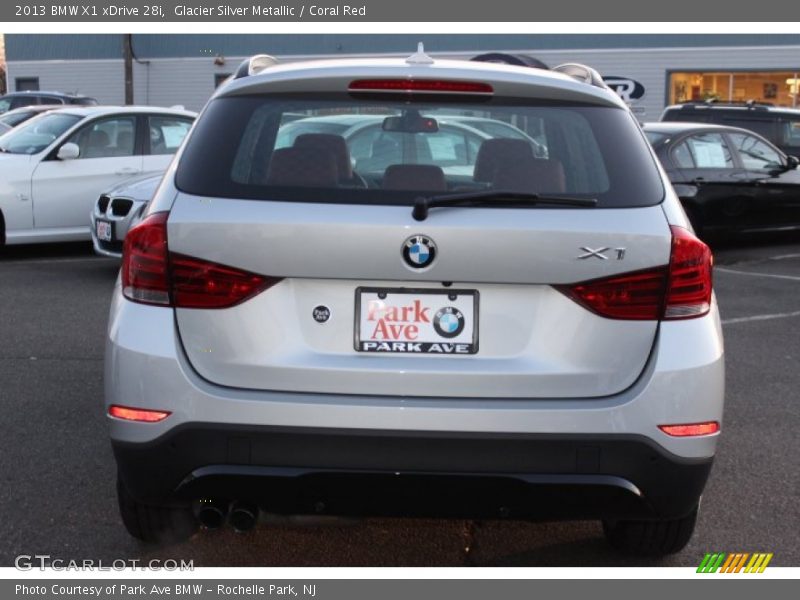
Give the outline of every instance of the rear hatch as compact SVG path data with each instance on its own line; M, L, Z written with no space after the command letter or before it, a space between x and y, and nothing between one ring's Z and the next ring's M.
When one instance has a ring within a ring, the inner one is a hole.
M437 84L435 93L378 93L362 82L355 90L298 95L241 92L212 100L186 146L176 174L177 194L167 224L169 252L229 268L236 273L269 276L258 289L225 308L176 308L177 327L187 358L200 376L218 385L257 390L418 397L568 398L600 397L618 393L633 384L644 368L658 333L658 315L611 318L576 296L574 284L656 269L669 264L672 236L660 205L665 192L647 144L627 110L607 102L498 96L481 87L455 97ZM432 206L423 220L412 216L412 206L420 200L465 193L487 195L466 206ZM455 119L466 115L501 122L494 136ZM637 303L636 290L614 289L614 301ZM594 201L595 206L567 206L565 202Z

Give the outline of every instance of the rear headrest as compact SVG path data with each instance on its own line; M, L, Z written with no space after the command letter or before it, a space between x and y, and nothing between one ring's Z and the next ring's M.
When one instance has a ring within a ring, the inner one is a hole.
M538 159L531 157L503 164L498 167L492 180L493 189L533 193L563 193L566 187L564 170L561 162L554 159Z
M434 165L402 164L395 164L387 167L384 173L383 184L383 189L405 190L445 191L447 187L445 177L442 168Z
M533 157L532 146L524 140L505 138L495 138L484 141L480 147L476 159L473 178L477 182L491 182L498 167L505 164Z
M291 147L275 150L272 154L266 178L266 185L276 185L310 187L336 187L338 183L338 171L333 153L321 148L302 148Z
M334 155L339 175L340 180L350 180L353 176L351 157L345 139L341 136L333 134L311 133L299 135L295 140L294 147L299 148L318 148L326 150L330 152Z

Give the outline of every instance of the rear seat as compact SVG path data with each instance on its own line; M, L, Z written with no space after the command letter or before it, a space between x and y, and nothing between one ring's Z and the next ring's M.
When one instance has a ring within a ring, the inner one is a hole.
M414 190L437 191L446 191L447 187L445 176L442 168L434 165L410 164L395 164L387 167L384 173L382 188L392 190Z
M333 153L326 149L311 147L307 148L289 147L276 150L272 153L265 182L267 185L286 186L321 187L337 187L339 180L339 174Z

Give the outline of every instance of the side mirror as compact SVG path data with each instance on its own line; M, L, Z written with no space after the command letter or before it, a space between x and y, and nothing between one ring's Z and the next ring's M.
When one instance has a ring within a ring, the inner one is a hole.
M787 170L791 170L796 169L800 166L800 158L799 160L796 156L790 155L787 158Z
M80 149L78 145L74 143L69 142L62 145L59 149L56 157L60 160L70 160L78 158L80 155Z

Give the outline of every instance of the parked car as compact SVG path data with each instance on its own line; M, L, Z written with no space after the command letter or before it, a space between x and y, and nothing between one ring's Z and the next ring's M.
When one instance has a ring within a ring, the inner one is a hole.
M13 244L91 240L88 217L99 194L113 185L133 176L163 173L194 119L195 113L174 109L128 106L124 107L75 107L51 111L31 119L0 138L0 243Z
M645 124L644 129L668 175L696 231L703 236L726 232L750 233L787 230L800 230L800 173L797 169L798 161L794 156L787 156L763 137L744 129L699 123L664 122Z
M119 184L101 194L95 204L90 216L92 241L96 253L105 256L121 258L123 241L129 229L140 220L145 209L156 190L163 174L153 176L137 177Z
M15 127L21 124L31 118L40 114L63 107L63 105L33 105L12 110L0 115L0 135L6 133Z
M522 139L527 141L532 145L535 156L539 158L547 158L546 151L546 146L511 124L495 119L490 119L483 117L457 115L449 118L454 122L465 125L478 130L492 137L501 137L515 139ZM545 135L540 130L539 136Z
M699 122L747 129L764 137L786 154L800 156L800 109L795 109L754 102L730 103L708 101L706 102L690 102L669 106L664 110L660 121Z
M609 542L622 551L646 554L674 553L689 541L718 440L724 396L723 349L718 311L711 288L711 251L696 236L631 111L588 66L568 65L542 70L479 62L435 60L420 51L406 59L358 59L244 68L210 99L143 216L125 237L121 274L113 296L106 347L105 402L118 471L117 488L121 518L130 534L144 540L174 539L228 522L238 531L252 528L261 510L276 513L602 519ZM376 133L394 133L403 146L380 176L361 176L342 133L310 131L286 141L284 114L341 118L380 115ZM529 141L503 136L481 140L470 176L449 170L456 144L434 141L456 109L533 127L548 157L537 158Z
M83 95L46 91L23 91L19 92L13 92L0 96L0 115L10 110L33 105L73 105L94 106L98 104L97 99Z
M407 132L383 128L387 115L363 114L313 116L297 119L291 114L288 121L284 116L275 146L281 148L293 145L300 136L311 134L340 135L345 141L352 164L358 176L379 186L387 166L401 162L416 162L437 164L443 168L448 176L463 179L464 184L471 180L479 148L483 142L494 137L524 140L532 146L535 156L542 156L543 151L535 140L514 126L495 119L483 117L467 117L453 113L444 106L436 115L436 131L422 132Z

